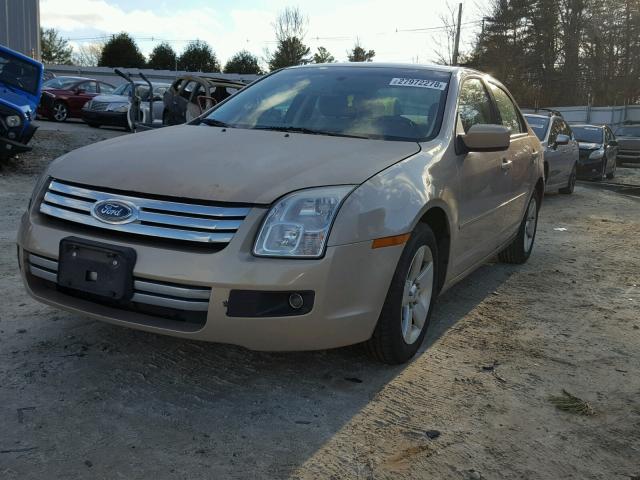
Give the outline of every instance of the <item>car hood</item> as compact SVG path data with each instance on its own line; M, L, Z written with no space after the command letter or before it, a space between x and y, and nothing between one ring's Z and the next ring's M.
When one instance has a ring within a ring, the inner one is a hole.
M598 149L602 147L602 145L598 143L583 142L579 142L579 149L584 150L594 150Z
M121 95L114 95L106 94L104 95L100 95L93 97L92 101L97 102L120 103L129 103L131 99L127 96Z
M640 150L640 137L616 137L619 147L623 149L636 150Z
M181 125L112 139L81 148L63 156L51 164L48 175L58 179L98 187L122 190L128 192L206 200L261 204L269 204L284 194L300 189L317 186L362 183L380 171L420 151L419 143L359 139L244 129L224 129L201 125Z

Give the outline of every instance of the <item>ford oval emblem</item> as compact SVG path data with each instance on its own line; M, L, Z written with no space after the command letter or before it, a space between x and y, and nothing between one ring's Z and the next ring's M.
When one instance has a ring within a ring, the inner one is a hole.
M112 224L123 224L130 223L136 220L138 211L136 206L130 203L119 200L113 200L109 199L95 203L91 212L93 217L105 223Z

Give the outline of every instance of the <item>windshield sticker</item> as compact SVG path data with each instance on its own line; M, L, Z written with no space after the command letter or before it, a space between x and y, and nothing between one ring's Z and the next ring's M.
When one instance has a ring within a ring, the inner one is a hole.
M447 83L433 80L418 79L400 78L392 78L389 85L411 87L426 88L439 90L443 90L447 88Z
M591 131L598 131L601 130L597 127L583 127L584 130Z

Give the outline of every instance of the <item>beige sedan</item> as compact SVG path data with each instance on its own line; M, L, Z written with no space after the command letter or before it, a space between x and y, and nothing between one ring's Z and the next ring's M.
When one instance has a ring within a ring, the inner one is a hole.
M495 254L509 263L524 263L531 254L544 187L540 144L505 87L491 77L470 69L433 66L370 64L333 64L288 68L266 76L188 124L109 140L70 152L53 162L38 183L18 233L19 259L26 288L38 300L66 310L124 326L191 339L230 343L261 350L323 349L364 342L375 357L390 364L410 360L424 340L435 298Z

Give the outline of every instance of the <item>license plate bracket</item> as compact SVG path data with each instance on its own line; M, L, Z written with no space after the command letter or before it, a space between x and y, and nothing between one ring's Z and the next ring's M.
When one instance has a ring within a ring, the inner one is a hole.
M114 301L129 301L133 295L133 271L137 258L136 251L131 248L108 244L75 237L66 237L60 241L58 265L58 285L63 288L72 290Z

